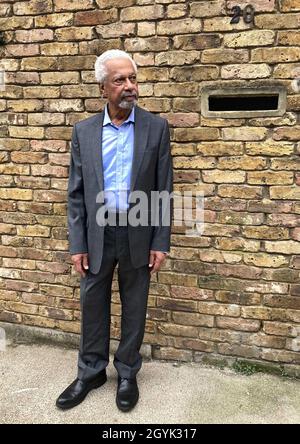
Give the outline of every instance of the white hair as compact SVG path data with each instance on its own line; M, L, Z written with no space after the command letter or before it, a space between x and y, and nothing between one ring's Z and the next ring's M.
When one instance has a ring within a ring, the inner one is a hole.
M95 64L95 75L96 79L99 83L103 83L107 77L108 73L106 66L106 62L113 59L125 58L130 60L133 66L135 73L137 73L137 67L134 61L131 56L124 51L116 49L111 49L113 50L108 50L104 52L101 56L97 57Z

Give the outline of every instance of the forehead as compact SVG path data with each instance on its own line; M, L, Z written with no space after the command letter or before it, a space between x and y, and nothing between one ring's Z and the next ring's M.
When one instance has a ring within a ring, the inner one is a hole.
M124 58L120 58L118 59L113 59L106 62L106 66L108 73L109 76L123 75L126 74L135 73L135 71L132 62L128 59Z

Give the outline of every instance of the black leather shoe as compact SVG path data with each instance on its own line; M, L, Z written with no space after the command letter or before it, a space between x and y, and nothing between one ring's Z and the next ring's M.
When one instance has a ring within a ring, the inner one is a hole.
M137 384L136 378L129 379L125 378L121 378L119 375L118 380L118 386L116 400L117 407L122 411L126 412L132 409L136 404L139 398L139 392Z
M78 379L78 378L73 381L58 398L56 402L56 406L61 409L68 409L74 407L79 404L83 401L90 390L97 388L103 385L107 380L106 371L104 368L97 377L90 381L83 381Z

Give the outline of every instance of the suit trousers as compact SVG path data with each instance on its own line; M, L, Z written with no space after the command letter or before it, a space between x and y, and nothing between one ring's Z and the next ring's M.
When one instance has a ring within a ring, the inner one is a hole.
M106 225L104 235L103 256L99 273L95 274L88 271L85 277L80 280L81 328L80 346L78 360L78 378L87 381L97 376L109 363L110 326L111 304L111 288L114 271L118 263L118 276L119 290L122 310L121 319L121 333L119 345L115 354L113 363L120 377L133 379L142 366L142 357L139 351L143 341L147 309L147 304L150 281L150 269L148 264L137 268L133 267L130 256L128 234L128 226L121 221L119 212L116 226ZM125 215L125 220L128 213L123 213L121 218Z

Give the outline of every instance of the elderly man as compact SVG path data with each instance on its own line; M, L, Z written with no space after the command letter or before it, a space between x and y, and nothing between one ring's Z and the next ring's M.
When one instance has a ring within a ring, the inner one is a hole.
M101 386L107 381L106 368L109 361L111 287L114 270L118 263L118 281L122 308L120 341L113 362L118 374L118 384L116 402L119 410L128 411L136 405L139 395L136 375L142 366L142 357L139 351L143 341L149 288L151 274L159 270L170 247L170 231L173 200L169 198L169 218L164 218L161 200L157 208L155 223L153 223L153 206L151 200L153 192L165 192L171 197L173 177L168 125L166 120L137 106L138 92L136 64L126 52L118 50L108 50L96 59L95 72L102 96L108 100L105 109L96 115L77 123L73 128L68 197L68 216L70 251L76 271L80 274L81 332L78 366L78 376L57 399L56 404L61 409L71 408L82 402L90 390ZM149 200L142 207L143 223L137 223L137 217L129 217L135 208L133 195L138 192ZM163 224L163 218L169 222ZM102 212L105 208L105 218Z

